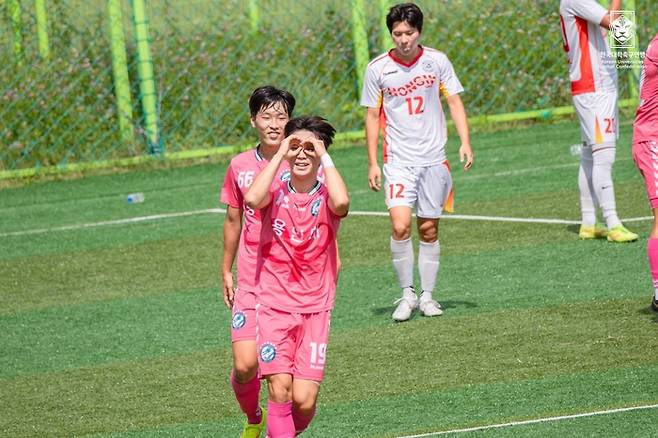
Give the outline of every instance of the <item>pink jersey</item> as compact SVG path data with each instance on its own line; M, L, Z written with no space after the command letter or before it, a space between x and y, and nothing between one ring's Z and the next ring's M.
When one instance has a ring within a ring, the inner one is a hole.
M463 88L456 75L452 65L445 54L432 48L422 47L418 57L408 64L396 58L391 51L381 55L370 62L366 70L361 100L361 106L380 109L380 128L384 135L383 150L384 163L412 166L430 166L439 164L446 160L445 144L447 140L446 118L441 105L440 93L446 97L462 92Z
M640 79L640 103L637 109L634 124L633 139L633 143L637 143L643 141L658 141L658 33L649 44L647 48Z
M294 313L314 313L333 309L337 274L337 248L336 239L341 217L336 216L329 208L328 203L329 196L327 186L318 182L310 193L296 193L289 182L282 182L270 191L271 203L261 210L263 224L258 265L259 275L258 298L261 303L274 309Z
M221 190L220 201L234 208L243 209L244 213L237 260L237 284L240 289L252 292L256 291L256 271L257 257L261 228L261 221L260 212L252 209L244 204L244 196L257 174L261 172L269 162L261 156L257 148L241 153L233 158L227 170L223 185ZM288 163L284 161L281 166L273 186L282 181L287 181L290 177L290 173Z
M617 76L615 62L603 32L606 30L599 25L608 11L594 0L560 0L560 21L563 39L563 48L567 54L572 96L585 93L614 91L617 87Z

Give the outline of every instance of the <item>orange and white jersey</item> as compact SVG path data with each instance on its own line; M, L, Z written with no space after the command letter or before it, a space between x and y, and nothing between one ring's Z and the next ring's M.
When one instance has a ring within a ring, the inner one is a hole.
M408 64L396 58L391 51L383 54L372 60L367 67L360 105L370 108L378 108L380 112L380 128L383 133L383 159L385 163L413 166L428 166L441 163L446 160L445 145L447 138L446 120L440 101L440 93L446 97L462 92L463 88L456 75L452 65L445 54L432 48L420 47L420 54Z
M600 26L600 22L608 12L605 8L594 0L560 0L560 21L563 39L563 46L568 58L572 96L587 93L616 90L617 84L617 76L615 62L604 34L605 29Z

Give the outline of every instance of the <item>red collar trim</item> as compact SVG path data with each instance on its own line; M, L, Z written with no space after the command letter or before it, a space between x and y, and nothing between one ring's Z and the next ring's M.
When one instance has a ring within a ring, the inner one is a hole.
M391 58L395 62L406 67L410 67L415 64L418 60L423 54L424 53L424 49L420 44L419 46L420 50L417 56L412 60L408 63L401 60L393 55L394 49L389 50L388 54Z

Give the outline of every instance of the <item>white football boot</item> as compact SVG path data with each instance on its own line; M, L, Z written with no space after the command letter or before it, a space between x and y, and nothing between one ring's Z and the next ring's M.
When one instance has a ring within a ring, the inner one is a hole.
M398 305L392 315L392 317L394 320L399 322L406 321L410 318L412 313L418 306L418 299L413 291L412 293L403 293L403 296L397 300L393 303Z
M431 299L431 294L428 298L425 294L422 294L419 300L419 308L421 312L424 316L431 317L443 315L443 311L440 304L435 300Z

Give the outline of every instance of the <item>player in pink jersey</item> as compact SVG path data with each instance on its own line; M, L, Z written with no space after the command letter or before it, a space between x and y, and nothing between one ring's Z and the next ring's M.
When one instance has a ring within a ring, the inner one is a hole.
M594 0L561 0L559 10L564 49L567 54L573 102L581 126L582 149L578 180L582 220L579 236L582 240L604 237L613 242L631 242L639 237L624 227L617 214L612 175L612 168L615 158L618 131L617 76L615 61L601 28L610 29L614 18L612 11L618 11L621 6L621 0L612 0L608 11ZM598 226L596 222L596 207L600 208L607 227Z
M253 92L249 100L251 123L258 133L259 143L256 147L240 154L233 158L227 170L220 196L221 202L227 204L227 211L224 223L224 249L222 267L223 291L225 304L232 312L232 329L233 371L231 375L231 383L240 407L247 417L242 437L259 437L267 420L259 405L260 381L258 377L258 355L256 345L256 318L255 314L256 298L256 265L261 226L260 212L245 206L244 195L256 177L278 150L284 135L284 129L294 109L295 99L289 92L270 86L262 86ZM288 180L290 171L286 164L278 169L277 181ZM232 268L237 253L237 287L233 277Z
M654 289L651 306L654 311L658 312L658 33L647 47L646 54L643 64L640 82L640 103L637 109L634 125L633 138L633 147L632 151L634 160L644 179L649 200L654 216L654 223L647 244L647 252Z
M262 216L262 229L258 265L257 339L261 374L267 379L269 389L267 435L271 438L291 438L305 430L313 419L320 383L323 378L329 332L330 316L334 304L338 265L336 238L340 222L348 213L349 197L345 184L327 152L336 130L321 117L301 117L291 120L286 126L284 139L279 150L255 180L245 197L246 204L255 210L260 209ZM287 160L291 170L290 181L274 183L280 168ZM318 180L318 170L321 163L324 170L324 184Z
M379 132L383 133L384 191L392 226L390 245L393 264L403 294L392 316L395 321L406 321L418 306L425 316L436 316L442 314L441 306L431 297L439 270L440 248L438 234L438 223L444 209L452 213L452 181L445 151L447 136L446 121L439 96L444 95L461 141L459 155L466 171L472 166L473 158L465 109L459 95L463 89L447 56L440 51L419 45L423 22L423 14L419 7L411 3L393 6L385 19L396 47L371 61L366 70L360 105L367 107L365 125L369 167L368 173L369 187L376 192L381 189L381 171L377 160ZM420 241L418 263L422 292L419 300L413 287L414 253L411 237L412 210L415 206L417 210L417 227Z

